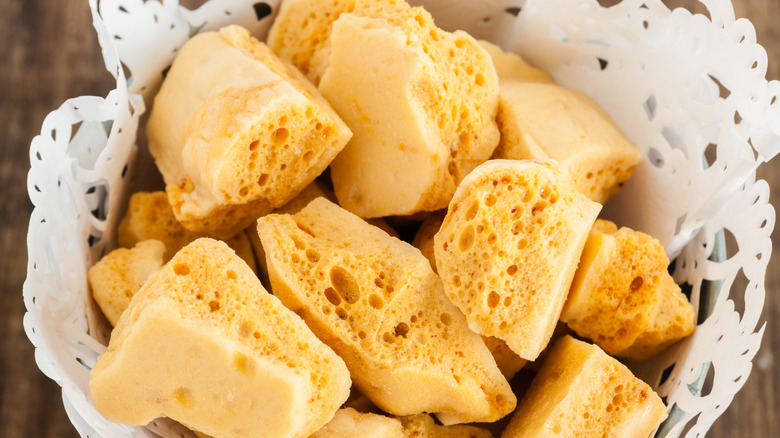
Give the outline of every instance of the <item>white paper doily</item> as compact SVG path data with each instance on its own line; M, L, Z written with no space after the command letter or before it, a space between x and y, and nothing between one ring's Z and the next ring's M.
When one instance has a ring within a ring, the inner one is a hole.
M695 334L653 360L633 368L665 398L671 414L656 436L703 436L747 379L765 327L757 327L764 300L764 277L771 252L770 234L775 220L766 182L754 179L757 166L780 152L780 83L765 81L767 59L748 20L737 19L728 0L703 0L710 18L680 9L671 11L659 0L625 0L610 8L601 8L595 0L522 0L458 1L431 0L412 2L426 5L442 28L465 30L523 55L531 62L551 72L561 84L586 92L604 107L646 155L632 179L604 211L610 219L657 236L676 259L674 275L678 283L685 284L701 318ZM28 191L34 206L28 233L28 276L24 286L25 330L36 348L36 361L43 372L63 387L63 400L70 419L83 437L116 437L193 436L179 425L162 420L146 427L130 427L109 422L94 409L88 394L88 371L105 349L97 339L105 340L109 333L87 293L86 271L110 244L126 194L128 176L132 175L139 119L180 45L195 33L237 22L264 39L279 1L213 0L192 11L173 0L89 0L108 71L117 79L117 87L106 98L84 97L69 100L45 119L41 132L31 143ZM748 279L746 291L731 287L737 277ZM703 395L700 389L708 372L713 386ZM744 313L737 313L733 300L744 302Z

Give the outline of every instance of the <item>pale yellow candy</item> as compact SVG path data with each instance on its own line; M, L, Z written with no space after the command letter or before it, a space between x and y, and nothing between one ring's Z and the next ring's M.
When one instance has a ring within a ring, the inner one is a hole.
M314 332L343 358L350 370L355 385L378 407L394 415L410 415L425 412L435 413L444 424L480 421L495 421L511 412L517 400L481 338L469 330L465 320L444 294L440 280L417 249L391 236L323 198L317 198L296 215L269 215L259 219L258 230L266 255L270 280L275 296L305 319Z
M404 428L399 420L385 416L371 413L362 413L350 408L342 408L337 411L332 420L321 429L313 434L310 438L407 438Z
M603 204L629 179L635 167L642 160L642 154L599 105L584 93L558 86L549 74L528 64L519 56L487 42L480 43L490 53L499 78L500 90L500 101L497 119L501 133L501 140L493 158L520 159L555 159L572 175L578 190L593 200Z
M433 41L429 35L412 34L381 19L364 17L353 14L343 14L334 22L330 38L328 63L318 87L355 134L352 139L331 165L331 173L337 198L342 206L361 217L404 215L446 207L460 180L477 165L489 158L499 141L498 130L494 120L498 102L498 81L486 52L469 36L461 32L451 34L435 30L438 40ZM438 56L434 61L432 50Z
M151 276L133 299L114 330L107 350L99 359L90 373L90 395L98 411L112 422L143 426L157 417L167 416L211 437L306 437L326 424L349 395L350 379L344 362L316 338L301 319L282 305L278 299L266 292L253 272L224 243L204 238L195 241L177 253L172 260Z
M479 43L490 55L498 76L500 85L512 81L527 82L550 83L554 83L553 78L545 71L534 67L530 65L520 56L510 52L505 52L498 46L492 43L480 39Z
M694 309L674 281L668 271L669 260L662 245L655 239L643 233L624 227L619 229L610 221L598 220L590 233L566 303L560 319L579 335L591 339L608 353L637 361L649 359L672 343L690 334L695 326Z
M88 279L94 299L111 325L116 325L119 318L131 301L132 297L141 287L148 277L163 265L163 257L166 247L163 243L157 240L146 240L139 243L130 249L122 248L114 250L105 256L88 270Z
M220 237L230 237L246 227L257 218L288 202L325 169L350 138L351 132L314 87L293 67L281 61L262 43L250 37L247 30L237 26L230 26L218 32L207 32L194 36L181 48L154 102L147 127L150 151L165 181L167 193L177 219L188 229Z
M559 317L590 229L602 207L575 190L571 177L554 162L491 160L476 169L464 179L453 198L441 228L434 238L436 265L448 297L465 315L471 329L482 335L495 337L504 340L511 350L524 359L534 361L548 343Z
M501 438L545 438L549 437L594 438L601 437L646 438L667 416L663 401L647 384L637 378L622 364L602 351L599 347L577 340L567 335L556 343L517 409Z

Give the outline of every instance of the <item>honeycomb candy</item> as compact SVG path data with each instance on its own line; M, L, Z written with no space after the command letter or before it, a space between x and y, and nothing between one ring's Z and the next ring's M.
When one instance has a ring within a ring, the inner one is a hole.
M331 171L335 191L341 205L361 217L408 215L421 211L430 211L446 207L460 180L476 166L489 158L500 140L495 118L498 102L498 81L489 56L473 38L463 32L447 33L436 27L429 13L420 8L411 8L403 2L383 2L367 0L324 2L300 0L283 3L269 38L269 45L282 57L291 61L305 71L311 59L325 59L318 88L354 132L354 137L332 164ZM289 29L297 29L294 36Z
M166 190L175 215L185 228L222 238L230 237L245 228L258 217L284 205L323 171L349 140L351 132L320 94L296 69L278 59L265 44L251 38L247 30L236 25L218 31L199 34L190 39L180 50L155 100L147 126L150 151L166 183Z
M446 426L438 425L434 422L433 418L425 414L412 415L398 418L402 424L407 438L491 438L492 434L488 431L474 426L466 425L454 425Z
M548 343L559 317L586 239L601 206L576 191L570 177L553 162L492 160L476 168L461 184L452 200L440 231L434 237L436 263L447 295L465 315L472 330L480 334L501 339L519 356L527 360L534 360Z
M293 199L283 206L273 211L273 213L280 214L294 214L301 210L310 202L315 198L322 197L331 201L335 201L335 194L323 184L315 180ZM262 281L266 281L268 274L265 253L256 230L256 224L253 224L245 230L249 237L254 256L258 264L258 273ZM398 238L398 234L386 221L381 218L367 219L366 222L383 230L392 236Z
M560 319L579 335L591 339L608 353L637 361L646 360L692 332L695 325L693 308L667 270L669 260L660 242L648 235L625 227L618 229L615 224L605 220L597 220L589 235L566 303Z
M203 237L183 248L164 266L150 277L133 298L114 330L107 350L99 359L90 374L90 395L98 411L112 421L141 426L161 416L167 416L193 429L213 437L307 437L328 422L349 395L350 379L346 365L333 351L318 340L299 317L284 307L277 298L267 293L249 267L222 242Z
M444 294L440 280L431 269L427 260L413 247L366 223L356 216L322 198L318 198L294 216L268 215L258 220L258 231L265 250L269 274L274 294L288 307L301 315L314 332L343 358L349 368L356 387L381 409L395 415L410 415L425 412L435 413L443 424L496 420L511 412L517 401L480 337L468 329L465 319Z
M517 55L501 51L497 46L483 43L493 59L499 76L500 100L497 120L502 138L492 157L510 159L555 159L572 175L578 190L593 200L603 204L630 178L635 167L642 159L641 153L600 106L584 93L559 86L544 72L530 66Z
M115 326L121 315L128 306L133 296L141 287L148 277L163 265L163 254L166 248L164 244L157 240L147 240L140 242L131 249L121 248L115 250L106 255L88 270L88 279L94 299L111 325Z
M407 438L401 422L396 419L382 415L370 413L363 413L351 408L342 408L337 411L332 420L321 429L313 434L310 438Z
M330 48L330 35L334 22L345 13L365 17L379 19L411 35L415 34L419 37L426 31L440 37L438 28L433 27L433 20L429 13L421 8L412 8L403 0L336 0L329 3L315 0L286 0L281 6L268 35L267 44L278 56L294 65L314 84L318 85L324 72L328 66L328 56Z
M447 211L438 211L430 214L421 224L415 235L412 244L428 259L433 270L438 273L435 260L434 241L434 237L441 227Z
M500 86L506 82L529 82L555 84L554 79L545 71L534 67L530 65L520 56L510 52L504 52L499 46L480 39L479 43L489 54L498 76Z
M319 431L310 438L492 438L491 432L473 426L463 425L455 425L447 426L437 425L429 415L421 414L402 417L391 417L370 413L362 413L350 408L342 408L336 414L333 419Z
M117 233L119 246L125 248L131 248L140 242L151 239L157 240L163 243L165 247L163 262L170 260L176 252L196 239L207 236L203 233L187 230L176 219L165 192L161 191L154 192L136 192L130 198L127 212L119 224ZM256 272L256 261L250 241L250 234L241 232L224 241Z
M414 238L413 244L429 261L434 272L437 272L434 248L434 237L441 227L446 213L446 211L432 213L423 221ZM516 354L507 346L506 342L490 336L483 336L483 340L494 358L498 367L507 380L511 380L518 371L524 367L527 361Z
M501 438L560 437L585 438L606 436L632 438L647 438L654 429L667 416L664 404L658 395L645 383L638 379L622 364L597 347L575 339L567 335L556 343L517 409Z
M491 353L499 369L507 380L511 380L529 361L519 356L511 350L505 341L491 336L482 336L485 344Z

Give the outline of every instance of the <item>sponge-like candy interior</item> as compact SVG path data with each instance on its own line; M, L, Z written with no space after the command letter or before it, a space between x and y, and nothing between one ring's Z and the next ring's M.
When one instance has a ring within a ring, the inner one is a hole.
M558 319L589 231L601 207L576 191L570 177L553 162L492 160L477 168L461 183L451 203L441 229L435 236L435 254L438 271L448 296L465 315L471 328L478 333L503 339L515 353L526 360L534 360L547 345Z
M646 234L623 227L619 229L610 221L598 220L590 233L561 318L565 322L580 335L591 339L608 353L636 360L644 360L663 349L673 342L689 334L693 328L693 309L667 271L669 260L660 242Z
M342 360L310 332L302 320L264 290L254 274L224 243L204 238L195 241L183 249L167 264L149 278L120 319L112 335L107 352L101 356L90 374L90 392L96 408L110 420L126 424L143 425L157 417L168 416L194 429L214 437L306 437L328 422L349 393L349 374Z
M131 249L121 248L115 250L106 255L88 270L88 281L96 302L112 326L116 325L121 315L128 306L133 296L142 286L148 277L163 265L163 254L166 248L164 244L157 240L147 240L140 242Z
M695 313L694 308L670 275L664 275L660 286L661 300L658 311L651 327L641 334L637 338L631 346L616 354L633 361L641 361L646 360L659 353L675 342L690 335L695 330Z
M498 143L498 129L493 119L497 108L497 79L486 52L467 34L432 33L413 38L401 28L381 19L363 17L356 14L343 14L335 22L330 36L329 62L319 87L356 135L333 163L332 175L337 196L344 207L362 217L408 214L445 207L458 182L477 165L488 158ZM381 70L372 69L372 65L383 65ZM432 41L431 35L437 35L438 41Z
M269 275L274 293L290 308L302 316L315 333L345 360L356 386L374 403L387 412L398 415L434 412L444 424L477 421L495 421L514 409L515 398L481 338L469 330L463 317L444 295L440 281L419 251L322 198L317 198L295 216L271 215L258 219L258 231L266 253Z
M191 242L202 237L207 237L204 233L192 231L184 228L176 218L168 201L167 195L163 190L154 192L136 192L130 198L127 212L119 224L117 233L119 247L131 248L143 240L155 239L165 244L163 260L165 263L172 258L175 253ZM250 241L250 235L244 232L240 232L234 236L225 240L226 244L234 250L238 256L242 258L252 270L256 272L256 261Z
M432 23L430 16L423 8L412 8L403 0L376 1L372 0L337 0L330 2L324 2L317 0L289 0L282 3L268 36L268 45L278 56L294 65L316 85L327 67L327 54L331 29L335 21L344 13L352 13L362 17L379 18L408 32L419 26L424 26L428 30Z
M352 134L313 86L294 68L283 63L262 43L251 38L245 29L233 25L220 31L196 35L181 48L155 100L147 127L151 152L166 182L166 189L176 217L186 228L222 237L229 237L244 228L257 217L285 204L322 172L346 143Z
M501 140L494 154L495 158L522 159L555 159L570 172L579 190L593 200L603 204L628 180L642 156L639 151L598 104L581 92L566 89L555 84L509 81L501 82L499 111L497 119L501 133Z
M517 409L502 437L507 438L561 436L592 437L612 436L646 438L667 415L663 401L647 384L638 379L621 363L609 356L596 346L566 336L556 343Z

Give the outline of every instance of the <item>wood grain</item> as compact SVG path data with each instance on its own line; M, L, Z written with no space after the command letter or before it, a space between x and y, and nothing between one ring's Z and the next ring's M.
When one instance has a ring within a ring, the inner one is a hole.
M0 185L3 195L0 204L0 360L0 436L7 438L47 437L58 438L78 436L65 414L59 386L41 373L35 364L33 347L22 330L24 307L21 291L26 272L26 231L32 207L26 192L26 175L29 168L28 146L30 141L39 131L45 115L67 99L81 95L105 95L114 86L111 78L104 69L86 1L3 0L0 4L0 102ZM770 437L780 435L779 404L780 386L774 356L780 353L780 302L774 292L780 290L780 256L776 246L767 275L767 292L764 316L767 322L762 348L755 359L753 373L726 413L717 421L708 437ZM750 18L757 30L758 40L767 49L769 60L768 79L780 79L780 28L776 24L780 19L780 3L776 0L734 0L736 16ZM775 202L780 191L780 162L775 160L759 169L759 177L767 180L772 188ZM695 0L663 1L670 6L697 4Z

